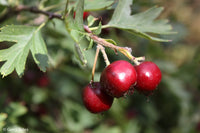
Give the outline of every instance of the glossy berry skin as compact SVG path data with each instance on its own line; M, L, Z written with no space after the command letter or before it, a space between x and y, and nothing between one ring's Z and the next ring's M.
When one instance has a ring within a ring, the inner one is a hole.
M144 61L146 62L142 62L140 65L136 66L135 67L135 68L137 72L137 83L135 87L138 91L145 92L146 90L146 92L155 90L158 84L160 83L162 76L161 72L158 66L154 63L149 61Z
M86 19L89 15L91 13L87 12L84 12L83 15L83 20L87 20Z
M83 97L83 102L86 108L92 113L98 113L106 111L110 108L113 102L113 97L112 97L108 95L104 92L102 91L101 86L99 82L94 82L92 83L87 85L83 90L82 99Z
M134 66L130 63L126 61L122 60L120 60L112 63L104 69L104 70L101 75L100 82L103 87L104 91L108 94L114 97L118 98L123 96L128 92L130 88L132 88L131 86L135 84L137 76L136 73Z

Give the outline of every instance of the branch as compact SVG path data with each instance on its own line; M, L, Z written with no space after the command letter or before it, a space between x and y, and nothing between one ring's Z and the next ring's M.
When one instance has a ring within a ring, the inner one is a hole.
M11 17L16 15L20 13L21 12L25 11L37 14L42 14L49 17L49 19L53 19L56 18L62 20L63 20L63 19L62 15L53 13L53 12L44 11L39 9L38 7L34 6L29 6L22 5L12 8L8 8L7 12L2 16L0 18L0 23Z
M102 45L98 44L98 46L100 49L103 56L104 60L106 64L106 66L110 65L110 62L105 51L105 49Z
M137 57L137 58L132 55L131 52L132 52L131 48L126 47L122 47L111 44L113 43L108 42L104 39L97 36L91 33L89 33L89 37L95 41L93 42L97 42L95 43L102 45L106 47L108 47L114 50L114 51L118 51L125 55L127 57L137 65L141 64L140 63L140 61L144 61L145 59L145 57Z
M94 77L96 65L99 53L100 47L97 46L96 53L93 66L92 71L92 75L91 84L94 80Z

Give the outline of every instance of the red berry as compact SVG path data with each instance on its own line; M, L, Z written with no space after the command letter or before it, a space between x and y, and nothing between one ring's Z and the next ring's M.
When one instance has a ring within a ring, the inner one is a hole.
M50 81L49 80L48 76L47 75L43 75L38 79L37 84L39 87L44 87L48 86Z
M101 86L99 82L94 82L91 84L89 84L84 88L83 93L83 102L86 107L90 112L95 113L99 113L105 111L107 111L111 106L113 102L113 97L110 96L106 94L106 93L102 91Z
M88 17L90 13L88 12L83 12L83 20L84 20ZM73 17L75 20L76 13L75 11Z
M123 96L128 92L132 85L134 85L136 81L137 76L136 73L135 69L132 64L131 64L128 62L123 60L119 60L112 63L104 69L104 70L101 75L100 82L103 87L104 91L106 91L106 93L114 97L116 97L118 98Z
M150 92L156 89L157 85L160 83L162 76L161 72L158 66L154 63L149 61L146 61L140 64L141 65L135 66L135 67L137 74L137 82L136 86L135 86L138 91L143 92Z
M89 12L84 12L83 14L83 18L84 20L89 16Z

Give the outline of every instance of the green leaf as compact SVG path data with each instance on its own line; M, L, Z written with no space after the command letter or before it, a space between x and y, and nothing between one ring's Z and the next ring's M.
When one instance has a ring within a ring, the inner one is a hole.
M7 114L5 113L0 113L0 122L4 121L7 117Z
M90 49L92 50L87 50L88 46L89 45L91 45L87 43L90 43L85 39L84 38L81 42L81 44L79 45L83 53L85 61L88 61L86 62L88 63L83 66L84 65L79 63L83 63L79 61L81 60L77 60L77 58L73 58L73 62L79 64L80 66L81 68L86 69L84 68L91 69L93 67L94 59L96 53L95 50ZM100 61L97 61L96 68L98 68L99 62Z
M127 133L134 133L132 132L136 133L139 133L141 130L141 126L138 121L138 119L133 119L129 121L128 121L125 126L124 132Z
M27 108L19 103L17 102L12 102L9 106L8 110L7 110L10 114L10 116L13 116L9 118L13 119L11 118L14 117L18 117L23 115L27 113Z
M75 9L75 12L73 8L70 10L68 15L66 19L65 20L66 28L75 42L78 43L80 40L80 36L83 36L81 35L82 31L84 33L83 19L84 5L84 0L81 0L77 1ZM74 18L74 14L76 14L75 16L75 20Z
M46 101L48 98L48 93L47 89L40 88L33 86L35 87L31 87L30 96L31 94L30 99L31 97L31 102L34 104L39 104Z
M84 31L83 26L83 19L84 5L84 0L78 0L75 10L76 11L75 20L75 24L78 28L78 30L83 31Z
M98 21L98 18L96 18L91 15L89 15L87 19L88 23L88 27L92 26L97 19Z
M75 12L72 7L72 9L71 9L69 14L65 21L66 25L66 27L71 36L75 42L74 44L75 48L75 52L76 56L81 63L81 64L85 66L87 64L87 60L86 60L84 52L80 45L80 42L85 35L84 34L85 32L83 26L84 28L83 21L84 4L84 0L80 0L76 2ZM76 13L75 18L75 19L73 18L74 14L75 13Z
M67 100L63 101L63 107L62 111L63 117L63 121L65 125L69 131L74 132L81 133L86 128L84 127L89 127L94 125L98 123L101 120L95 115L93 115L81 105L76 102L70 101L71 100Z
M76 56L79 60L84 67L87 63L87 59L86 61L85 55L81 47L80 48L80 44L76 43L75 42L75 46L74 44L76 52L77 56Z
M100 21L97 29L92 32L96 35L99 35L101 32L102 26L101 21Z
M89 11L104 10L113 5L115 1L116 0L85 0L85 10L88 11Z
M122 133L121 129L117 126L113 126L109 127L109 126L102 124L97 128L96 129L94 132L95 133Z
M46 67L48 66L48 62L47 51L45 43L42 37L40 32L40 28L37 27L25 26L10 25L1 28L0 37L0 42L5 41L11 42L15 42L15 44L9 48L0 50L0 61L5 61L5 62L0 69L1 75L6 76L13 72L15 68L18 75L22 77L23 72L24 72L26 60L30 50L34 59L34 60L42 71L46 71Z
M6 113L0 113L0 130L2 130L2 129L5 125L6 124L5 121L8 116Z
M117 45L117 44L114 40L110 39L103 39L106 41L115 45Z
M92 48L94 43L93 39L90 39L90 41L89 46L85 49L88 50Z
M104 25L104 28L111 27L117 28L129 31L129 32L137 35L151 40L164 42L171 41L169 40L161 39L153 36L147 33L160 34L170 34L175 33L171 31L172 29L171 25L167 24L169 22L166 20L155 20L160 14L163 9L162 7L155 7L151 8L148 10L141 13L135 14L136 15L131 15L131 10L130 5L132 4L132 0L119 0L119 2L110 21L107 25Z

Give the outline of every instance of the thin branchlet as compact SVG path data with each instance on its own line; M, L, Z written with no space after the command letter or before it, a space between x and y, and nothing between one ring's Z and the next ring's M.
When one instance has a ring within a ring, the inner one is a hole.
M54 13L52 12L44 11L35 6L30 6L20 5L16 7L8 7L7 11L0 17L0 23L8 19L9 18L14 16L20 13L25 11L37 14L42 14L49 17L49 19L54 19L54 18L58 19L63 20L63 16L59 14Z
M105 51L105 49L102 45L98 44L98 46L100 49L103 56L104 60L106 64L106 66L110 65L110 62Z
M140 63L137 58L132 55L131 52L132 52L131 48L125 47L123 47L117 46L111 43L106 41L106 40L95 35L91 33L89 34L88 34L90 38L94 40L94 42L96 42L98 44L102 45L106 47L108 47L114 50L114 51L118 51L125 55L127 57L132 61L135 63L133 64L139 65Z

